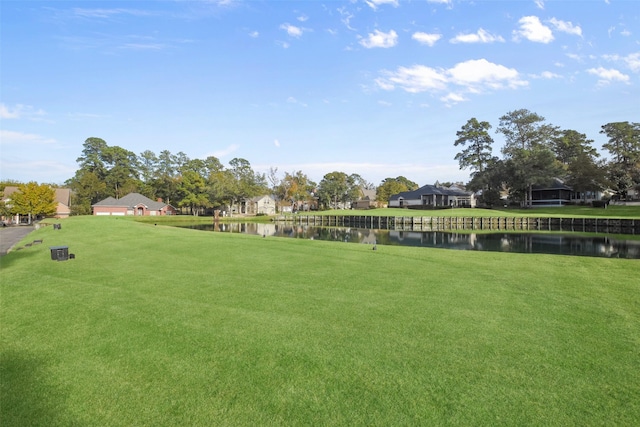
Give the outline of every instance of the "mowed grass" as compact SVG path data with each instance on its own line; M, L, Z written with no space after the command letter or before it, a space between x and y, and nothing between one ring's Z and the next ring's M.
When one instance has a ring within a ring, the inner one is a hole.
M636 425L640 417L640 263L635 260L452 251L435 249L365 245L206 232L136 222L123 218L81 217L61 221L61 230L46 227L32 233L24 243L43 238L44 242L1 257L0 423L4 426L260 425L359 426L424 425ZM77 259L61 262L51 261L48 246L67 245Z

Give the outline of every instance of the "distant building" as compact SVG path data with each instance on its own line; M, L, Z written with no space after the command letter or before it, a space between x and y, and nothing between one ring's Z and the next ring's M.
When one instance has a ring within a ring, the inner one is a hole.
M71 204L71 190L67 188L54 188L54 199L56 203L56 211L53 217L58 218L66 218L70 216L71 212L70 206ZM6 186L3 192L2 202L6 203L10 203L11 195L19 190L19 186ZM20 216L16 215L15 217L11 218L11 222L16 223L20 223Z
M353 202L351 207L354 209L369 209L377 207L376 196L377 194L375 189L361 189L361 197L357 200Z
M92 205L92 209L93 215L102 216L124 216L128 215L143 216L153 216L176 215L176 209L172 206L163 202L161 199L154 201L138 193L130 193L119 199L109 197Z
M457 187L445 187L434 185L426 185L415 190L399 193L391 196L389 200L389 207L398 207L420 209L447 207L476 207L476 199L474 194L463 190Z
M567 185L560 178L556 178L548 185L533 185L531 192L531 203L532 207L547 207L562 206L570 204L589 203L602 199L602 193L598 191L580 192L574 191L572 187Z
M245 212L242 212L250 215L275 215L276 211L276 200L272 196L268 195L264 195L251 198L245 200L244 204Z
M67 188L55 188L55 200L57 204L55 218L68 218L71 213L71 190Z

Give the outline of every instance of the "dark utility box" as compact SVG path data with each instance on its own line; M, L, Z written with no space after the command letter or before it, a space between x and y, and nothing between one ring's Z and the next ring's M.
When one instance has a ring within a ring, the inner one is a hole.
M54 247L50 247L51 255L51 259L57 261L65 261L69 259L69 255L68 246L52 246Z

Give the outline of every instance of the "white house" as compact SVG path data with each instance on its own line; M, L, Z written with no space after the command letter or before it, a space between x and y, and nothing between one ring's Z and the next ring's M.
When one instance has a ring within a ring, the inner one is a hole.
M248 199L245 202L245 213L251 215L275 215L276 211L276 201L272 196L268 195L262 195L264 196L259 196Z

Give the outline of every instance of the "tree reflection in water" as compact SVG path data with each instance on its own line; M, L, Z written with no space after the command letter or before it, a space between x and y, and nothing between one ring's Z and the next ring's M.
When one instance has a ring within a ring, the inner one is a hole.
M208 231L240 233L269 236L346 242L351 243L429 247L448 249L527 253L538 253L600 257L611 257L640 259L640 241L613 238L606 235L582 236L565 233L507 233L503 232L491 233L467 233L436 231L385 230L343 227L321 227L297 224L265 223L221 223L215 224L183 226L184 227Z

